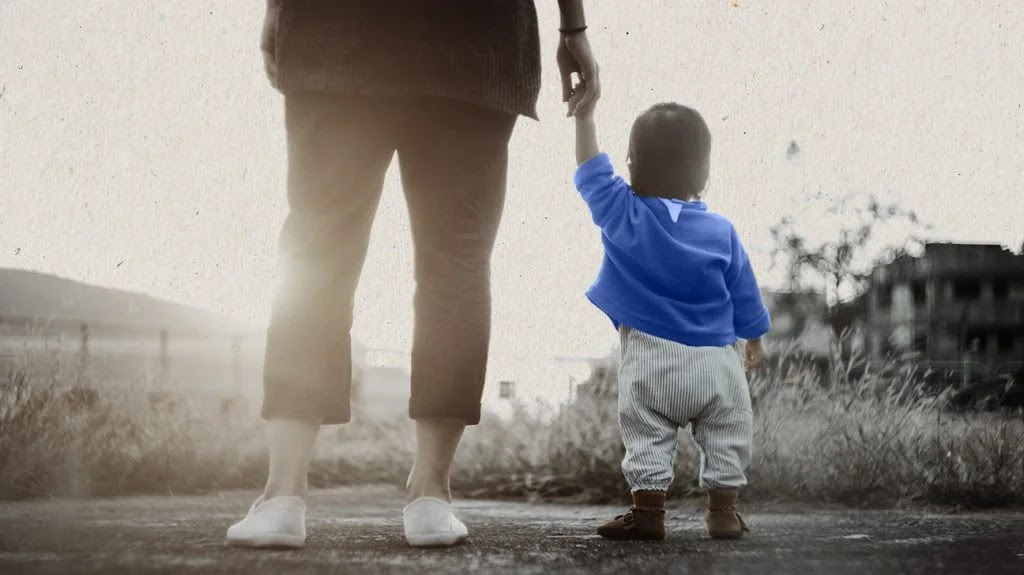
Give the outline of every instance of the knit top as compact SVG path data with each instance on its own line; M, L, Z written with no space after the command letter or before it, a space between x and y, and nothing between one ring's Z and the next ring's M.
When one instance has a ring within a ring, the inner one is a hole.
M691 346L723 346L732 344L737 338L756 339L768 332L771 325L769 313L763 303L751 263L734 227L724 216L709 211L705 203L699 201L667 203L658 198L639 196L615 171L607 154L601 153L579 165L573 179L590 211L594 222L600 227L605 256L598 276L586 293L587 297L610 318L616 328L623 324L655 336Z
M450 98L505 112L537 119L536 103L540 87L540 53L537 15L533 0L284 0L278 10L267 15L274 20L274 58L278 72L269 79L280 92L317 91L369 96L429 96Z

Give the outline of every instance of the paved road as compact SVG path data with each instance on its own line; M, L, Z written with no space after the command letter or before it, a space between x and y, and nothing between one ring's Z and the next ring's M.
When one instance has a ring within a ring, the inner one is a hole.
M525 504L471 501L456 504L472 533L469 544L445 550L411 549L404 544L400 523L401 495L389 487L318 491L311 496L308 548L298 551L256 551L231 548L222 544L224 529L244 511L253 496L250 492L191 497L146 497L84 501L49 500L0 504L0 574L45 573L244 573L250 575L286 573L479 573L491 574L574 573L709 573L855 574L916 573L1024 573L1024 512L952 514L914 511L866 511L749 507L746 516L754 533L738 543L707 540L697 503L670 509L670 539L660 543L620 543L604 541L592 534L595 523L620 510L616 507Z

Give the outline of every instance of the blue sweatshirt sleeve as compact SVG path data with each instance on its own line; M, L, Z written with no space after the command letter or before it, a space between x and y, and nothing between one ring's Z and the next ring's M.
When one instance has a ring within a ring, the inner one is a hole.
M769 331L771 324L769 312L763 303L758 284L747 254L734 228L731 228L731 262L725 273L725 280L732 299L734 311L734 330L737 336L743 339L758 339Z
M575 172L574 181L576 187L589 208L594 222L612 243L627 241L633 234L635 222L641 215L637 207L639 203L628 184L619 176L615 174L611 161L606 153L601 153L579 166Z

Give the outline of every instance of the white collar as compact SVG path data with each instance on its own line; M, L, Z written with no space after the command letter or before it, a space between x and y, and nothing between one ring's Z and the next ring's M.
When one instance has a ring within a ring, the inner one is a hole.
M659 198L668 210L673 222L677 222L684 203L682 200L666 198Z

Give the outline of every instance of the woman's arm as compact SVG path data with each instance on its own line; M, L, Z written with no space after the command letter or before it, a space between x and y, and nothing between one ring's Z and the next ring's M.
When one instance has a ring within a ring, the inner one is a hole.
M556 58L561 78L563 102L568 102L572 94L572 73L578 74L580 80L586 83L587 87L580 102L584 106L588 106L600 97L599 69L593 54L585 31L586 23L582 0L558 0L560 12L560 35Z
M560 20L560 28L563 30L573 30L585 27L586 23L582 0L558 0L558 3L561 17Z
M261 46L266 74L272 83L276 85L277 72L276 51L275 39L277 26L280 13L282 0L267 0L267 5L261 35Z

